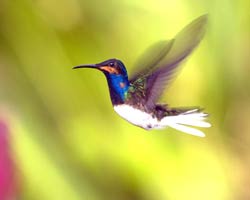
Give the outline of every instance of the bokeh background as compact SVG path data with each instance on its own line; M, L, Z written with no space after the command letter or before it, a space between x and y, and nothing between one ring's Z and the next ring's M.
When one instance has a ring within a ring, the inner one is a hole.
M211 200L250 199L250 58L250 1L246 0L199 1L195 0L149 0L143 1L121 0L117 1L81 0L0 0L0 200L20 199L25 200L149 200ZM206 36L189 60L175 81L161 99L173 106L190 106L199 105L211 114L210 121L214 127L205 130L207 137L201 138L188 135L169 129L147 132L128 123L122 119L113 111L105 78L100 72L88 69L72 71L73 66L85 63L95 63L114 57L123 60L130 72L137 59L149 45L160 40L171 38L195 18L206 13L210 14Z

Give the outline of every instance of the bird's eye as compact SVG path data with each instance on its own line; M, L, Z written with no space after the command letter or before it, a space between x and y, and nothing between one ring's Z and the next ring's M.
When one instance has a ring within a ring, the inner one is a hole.
M114 65L114 63L112 62L108 64L110 65L108 66L113 67Z

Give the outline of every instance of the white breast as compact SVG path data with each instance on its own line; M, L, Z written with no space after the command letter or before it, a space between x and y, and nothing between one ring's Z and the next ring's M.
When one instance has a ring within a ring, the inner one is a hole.
M159 121L157 120L158 119L151 116L151 115L147 113L128 105L117 105L119 106L114 106L114 110L123 118L133 124L141 127L148 130L154 128L162 128L164 127L159 127Z

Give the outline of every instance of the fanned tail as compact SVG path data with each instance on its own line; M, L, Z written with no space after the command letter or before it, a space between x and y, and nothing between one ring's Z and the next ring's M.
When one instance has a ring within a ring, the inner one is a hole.
M195 128L196 127L201 127L206 128L211 127L211 124L208 122L204 121L207 117L209 115L203 112L199 109L193 109L184 112L177 115L172 116L168 116L164 117L161 121L162 125L169 126L180 131L193 135L201 137L205 137L205 134L201 131Z

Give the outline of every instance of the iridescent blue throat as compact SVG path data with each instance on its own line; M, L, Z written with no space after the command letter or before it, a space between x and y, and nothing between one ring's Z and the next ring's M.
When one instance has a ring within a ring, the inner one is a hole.
M129 88L129 83L127 75L111 74L106 74L107 79L109 87L111 99L113 104L120 104L124 102L126 98L126 94Z

